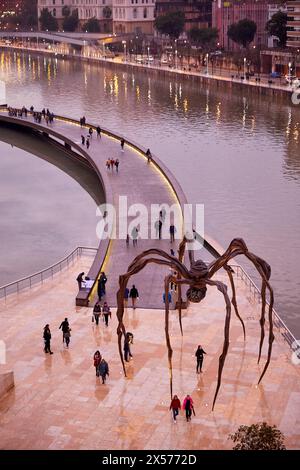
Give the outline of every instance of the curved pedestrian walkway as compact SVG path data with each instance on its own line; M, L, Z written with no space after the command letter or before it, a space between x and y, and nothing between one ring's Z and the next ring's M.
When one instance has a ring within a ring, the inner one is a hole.
M36 124L30 114L25 118L7 116L7 112L2 110L0 114L0 119L32 127L49 135L53 134L55 138L61 137L66 140L67 148L78 146L87 153L90 162L97 171L102 182L107 196L107 202L112 203L118 214L119 204L119 196L126 196L128 208L134 204L141 204L147 208L149 214L151 214L151 205L164 203L169 206L176 205L180 211L180 206L186 202L183 192L175 180L176 193L164 173L167 169L162 170L153 163L148 164L146 156L130 145L125 144L123 153L119 140L102 132L102 138L97 138L95 130L94 130L89 149L81 145L81 135L87 136L89 124L82 128L76 122L60 119L54 119L54 124L47 126L43 119L41 126ZM179 241L171 244L169 239L165 240L138 240L137 246L133 246L132 239L127 247L125 239L117 239L109 241L102 241L99 246L98 261L98 268L100 268L102 258L104 262L102 267L108 278L106 299L110 305L116 305L116 294L118 287L118 277L125 272L135 256L144 250L151 248L160 248L170 253L171 246L176 252ZM165 275L170 271L153 264L135 276L133 280L139 291L140 296L139 303L140 307L158 308L162 306L163 283ZM118 158L120 163L118 172L106 169L106 162L108 158ZM93 303L96 291L96 283L90 301ZM95 228L100 219L95 212ZM80 214L80 223L84 224L84 214ZM149 234L151 229L151 221L149 217L148 222ZM135 217L128 217L128 222ZM93 123L95 127L99 123ZM118 220L115 228L118 228Z

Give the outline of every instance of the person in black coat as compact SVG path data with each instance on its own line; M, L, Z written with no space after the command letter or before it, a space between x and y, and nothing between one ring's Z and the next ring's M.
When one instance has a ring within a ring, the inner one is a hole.
M197 373L202 373L202 369L203 359L204 358L203 354L207 354L206 353L203 349L201 345L198 345L198 347L196 351L195 355L197 359L197 366L196 371ZM200 368L200 372L199 371Z
M104 272L101 272L101 274L98 280L97 292L98 294L99 301L101 300L102 296L104 296L106 293L106 286L107 278Z
M51 350L50 342L51 340L51 334L49 324L46 324L44 328L43 334L44 344L45 342L44 352L47 353L53 354L53 352Z

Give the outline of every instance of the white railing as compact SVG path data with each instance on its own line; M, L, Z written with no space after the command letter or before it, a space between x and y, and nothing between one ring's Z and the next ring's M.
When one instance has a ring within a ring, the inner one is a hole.
M13 282L0 287L0 299L5 299L9 295L17 293L25 289L30 289L38 284L41 284L47 279L62 271L62 270L70 267L78 258L84 254L89 254L92 252L96 252L98 248L90 247L79 246L72 251L69 255L52 265L40 271L28 276Z

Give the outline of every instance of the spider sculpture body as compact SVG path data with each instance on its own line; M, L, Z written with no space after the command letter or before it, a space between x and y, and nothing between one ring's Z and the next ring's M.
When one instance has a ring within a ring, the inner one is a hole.
M258 357L258 362L260 361L265 332L266 292L269 294L268 316L269 324L268 349L267 359L259 379L258 384L262 379L270 362L274 338L273 329L273 309L274 297L272 288L269 282L271 271L269 264L249 251L243 239L233 239L225 253L220 256L212 249L207 248L217 259L208 265L201 260L194 261L193 251L189 250L190 270L183 263L187 240L184 238L179 247L178 257L172 256L160 249L150 249L143 252L135 258L129 267L127 273L119 276L119 289L117 295L118 340L119 352L125 376L126 372L121 343L122 336L126 337L126 330L123 322L124 308L124 291L131 276L139 272L149 263L155 263L172 269L176 274L171 274L165 277L164 285L165 291L165 330L170 376L170 391L172 397L172 349L169 334L169 303L168 298L170 282L177 284L178 290L179 320L181 332L183 335L181 316L181 288L184 284L189 286L186 293L188 301L197 303L204 299L208 286L215 286L224 297L226 309L224 333L224 340L222 352L219 358L218 376L212 409L214 407L221 384L222 373L229 346L229 335L231 315L231 303L235 312L241 323L245 339L245 326L238 310L235 287L233 277L233 270L228 263L236 256L243 255L251 261L257 270L262 280L261 286L262 308L261 306L260 326L261 330ZM222 267L228 276L231 287L232 295L231 302L227 292L227 286L222 282L211 279Z

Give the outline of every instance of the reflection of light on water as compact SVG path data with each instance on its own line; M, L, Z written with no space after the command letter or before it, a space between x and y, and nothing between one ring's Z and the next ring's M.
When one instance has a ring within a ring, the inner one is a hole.
M51 80L51 65L52 64L48 63L47 70L47 77L48 83L50 86Z
M175 93L174 98L174 106L177 111L178 108L178 97L177 93Z
M151 91L149 87L148 92L148 104L151 105Z
M247 101L245 97L243 97L243 108L242 125L244 129L246 122L246 113L248 106Z
M184 113L187 113L188 111L188 101L186 97L183 102L183 107Z
M36 64L34 60L32 63L32 76L35 81L36 78Z
M113 79L114 87L114 93L116 97L118 97L119 89L118 76L116 75L115 74Z
M172 84L170 81L169 87L170 97L172 97Z
M289 136L291 127L291 119L292 117L291 108L288 112L288 120L286 128L286 135Z
M298 142L299 132L297 128L297 126L295 126L293 134L294 138L294 141L297 142Z
M220 101L217 105L216 110L216 122L219 123L221 114L221 104Z
M137 84L136 89L136 95L139 102L140 99L140 88Z
M251 123L251 132L254 132L255 128L256 121L255 120L255 116L252 116Z
M85 87L86 89L88 85L88 81L87 74L85 71L84 76L84 81Z
M181 99L182 95L182 87L180 83L179 90L179 96Z
M209 111L209 91L207 88L206 93L206 103L205 110L207 119L209 119L209 115L208 117Z

